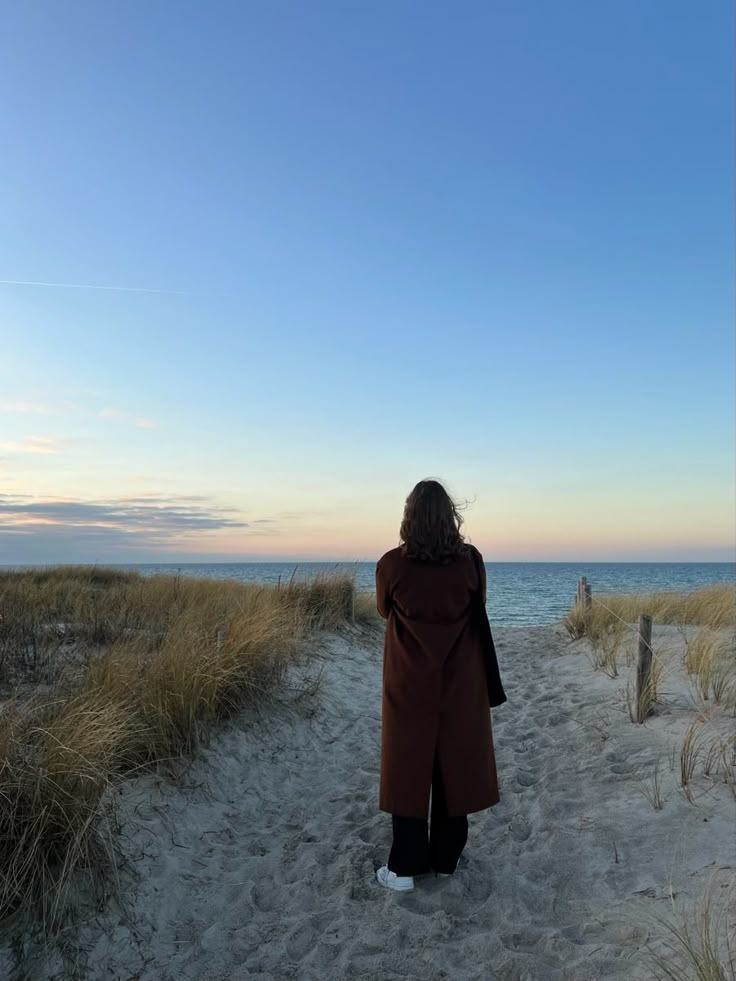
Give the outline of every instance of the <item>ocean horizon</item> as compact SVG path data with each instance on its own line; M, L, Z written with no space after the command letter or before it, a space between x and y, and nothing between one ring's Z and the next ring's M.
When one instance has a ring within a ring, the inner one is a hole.
M650 592L666 590L687 591L719 583L736 583L736 563L730 562L485 562L488 580L487 607L492 623L499 626L526 626L552 623L564 617L574 601L578 578L586 575L594 595L601 593ZM135 570L144 575L160 574L276 585L288 583L291 578L303 579L331 572L346 572L355 576L358 591L375 591L375 562L280 562L103 563L107 567ZM39 563L28 567L39 568Z

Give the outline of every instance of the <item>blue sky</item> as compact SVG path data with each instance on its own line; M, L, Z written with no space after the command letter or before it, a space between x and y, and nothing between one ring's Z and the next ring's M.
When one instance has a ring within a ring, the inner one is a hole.
M0 51L5 149L0 163L0 392L0 562L256 557L374 558L395 543L404 496L421 476L440 476L458 497L471 500L466 530L488 559L731 559L734 551L733 128L733 11L725 0L695 6L681 2L373 3L83 3L6 5Z

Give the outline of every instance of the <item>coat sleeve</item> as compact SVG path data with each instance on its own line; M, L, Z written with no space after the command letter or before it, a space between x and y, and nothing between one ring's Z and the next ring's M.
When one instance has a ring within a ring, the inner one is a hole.
M387 580L386 571L380 560L376 567L376 599L377 609L379 613L384 619L388 618L392 604L391 599L389 584Z

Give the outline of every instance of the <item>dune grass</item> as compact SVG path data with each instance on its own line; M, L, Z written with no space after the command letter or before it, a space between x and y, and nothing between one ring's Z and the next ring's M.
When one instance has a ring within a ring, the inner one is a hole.
M722 710L736 708L736 585L720 584L685 593L675 592L593 595L591 604L572 606L564 622L571 639L586 638L590 644L592 665L613 677L617 676L619 655L625 653L627 666L636 670L636 636L639 614L652 616L653 625L672 625L680 628L685 642L684 666L694 685L696 710L678 746L671 747L669 768L676 773L678 790L688 802L694 802L693 781L699 766L705 776L723 780L736 798L736 735L719 731L718 721L725 718ZM736 938L729 929L734 883L725 898L708 893L688 918L681 914L678 922L657 919L657 933L664 934L665 953L651 951L653 976L662 981L736 981ZM665 667L662 653L654 650L648 682L641 693L642 705L637 708L635 678L630 676L626 688L626 700L631 721L647 717L656 702ZM654 810L661 810L665 801L657 762L650 783L640 787ZM702 628L693 634L692 627Z
M686 669L696 682L701 698L705 701L711 699L717 704L736 705L736 656L733 636L729 636L715 630L703 628L688 642L684 663Z
M651 783L648 784L643 781L639 781L640 789L649 803L655 811L662 810L665 800L662 787L661 777L659 769L659 759L655 763L651 778Z
M591 660L595 670L603 670L612 677L617 677L619 655L625 650L628 666L635 660L635 651L625 643L632 640L636 633L639 615L643 613L651 616L654 625L675 625L681 629L685 638L687 652L684 663L702 700L710 699L727 707L736 707L736 586L729 584L717 584L686 593L668 592L633 594L599 594L587 605L576 604L570 609L564 622L570 637L574 639L586 638L591 644ZM649 691L645 693L647 702L645 716L656 700L656 675L662 664L654 651L652 683ZM632 706L633 695L629 691L628 700L632 719L637 718ZM693 636L688 638L687 628L694 626L702 628Z
M0 809L0 923L13 915L38 914L48 932L59 922L69 886L81 877L98 886L114 859L113 848L104 830L114 786L142 768L192 752L209 725L228 716L247 703L276 690L287 668L303 655L307 638L316 630L335 629L373 618L371 604L356 598L354 580L342 574L273 586L161 576L145 577L133 572L87 566L0 573L0 686Z
M585 606L576 604L569 612L565 624L572 639L585 638L590 642L589 657L594 668L616 678L622 656L630 670L625 689L625 698L632 723L647 719L654 710L664 681L674 667L667 659L673 655L667 648L653 650L650 670L637 705L636 642L639 613L650 614L655 626L668 624L679 627L686 649L682 661L693 686L693 715L679 746L672 751L671 770L678 770L678 790L689 802L694 803L693 780L702 763L703 776L724 781L736 797L736 738L724 736L717 726L726 711L736 711L736 587L730 583L699 589L691 593L601 594ZM651 786L644 791L656 811L664 803L656 772Z
M734 930L734 891L736 880L719 889L716 883L712 883L698 904L689 913L677 909L672 920L656 917L655 922L666 939L662 942L666 952L649 951L654 977L659 981L736 981L736 934Z
M727 583L704 587L688 593L666 591L651 593L594 594L592 603L585 607L575 604L568 613L565 622L569 634L575 638L586 636L593 641L603 638L618 624L636 624L640 614L649 614L656 624L694 625L720 630L727 628L736 628L736 586Z
M630 720L635 723L647 719L652 712L658 700L658 694L664 672L662 660L655 653L652 658L649 672L646 681L638 692L637 688L636 671L630 673L626 683L625 697Z

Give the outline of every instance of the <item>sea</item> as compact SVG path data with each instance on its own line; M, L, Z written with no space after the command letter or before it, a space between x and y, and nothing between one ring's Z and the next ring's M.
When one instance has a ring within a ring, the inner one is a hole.
M490 621L500 626L527 626L553 623L564 617L574 601L578 579L585 575L594 593L623 593L665 591L690 591L700 587L720 583L736 584L736 563L613 562L487 562L488 593L487 602ZM340 563L315 562L293 563L277 562L249 563L177 564L148 564L123 566L147 575L168 574L252 583L285 584L293 577L302 579L333 572L347 572L355 576L357 588L369 592L375 592L375 562Z

